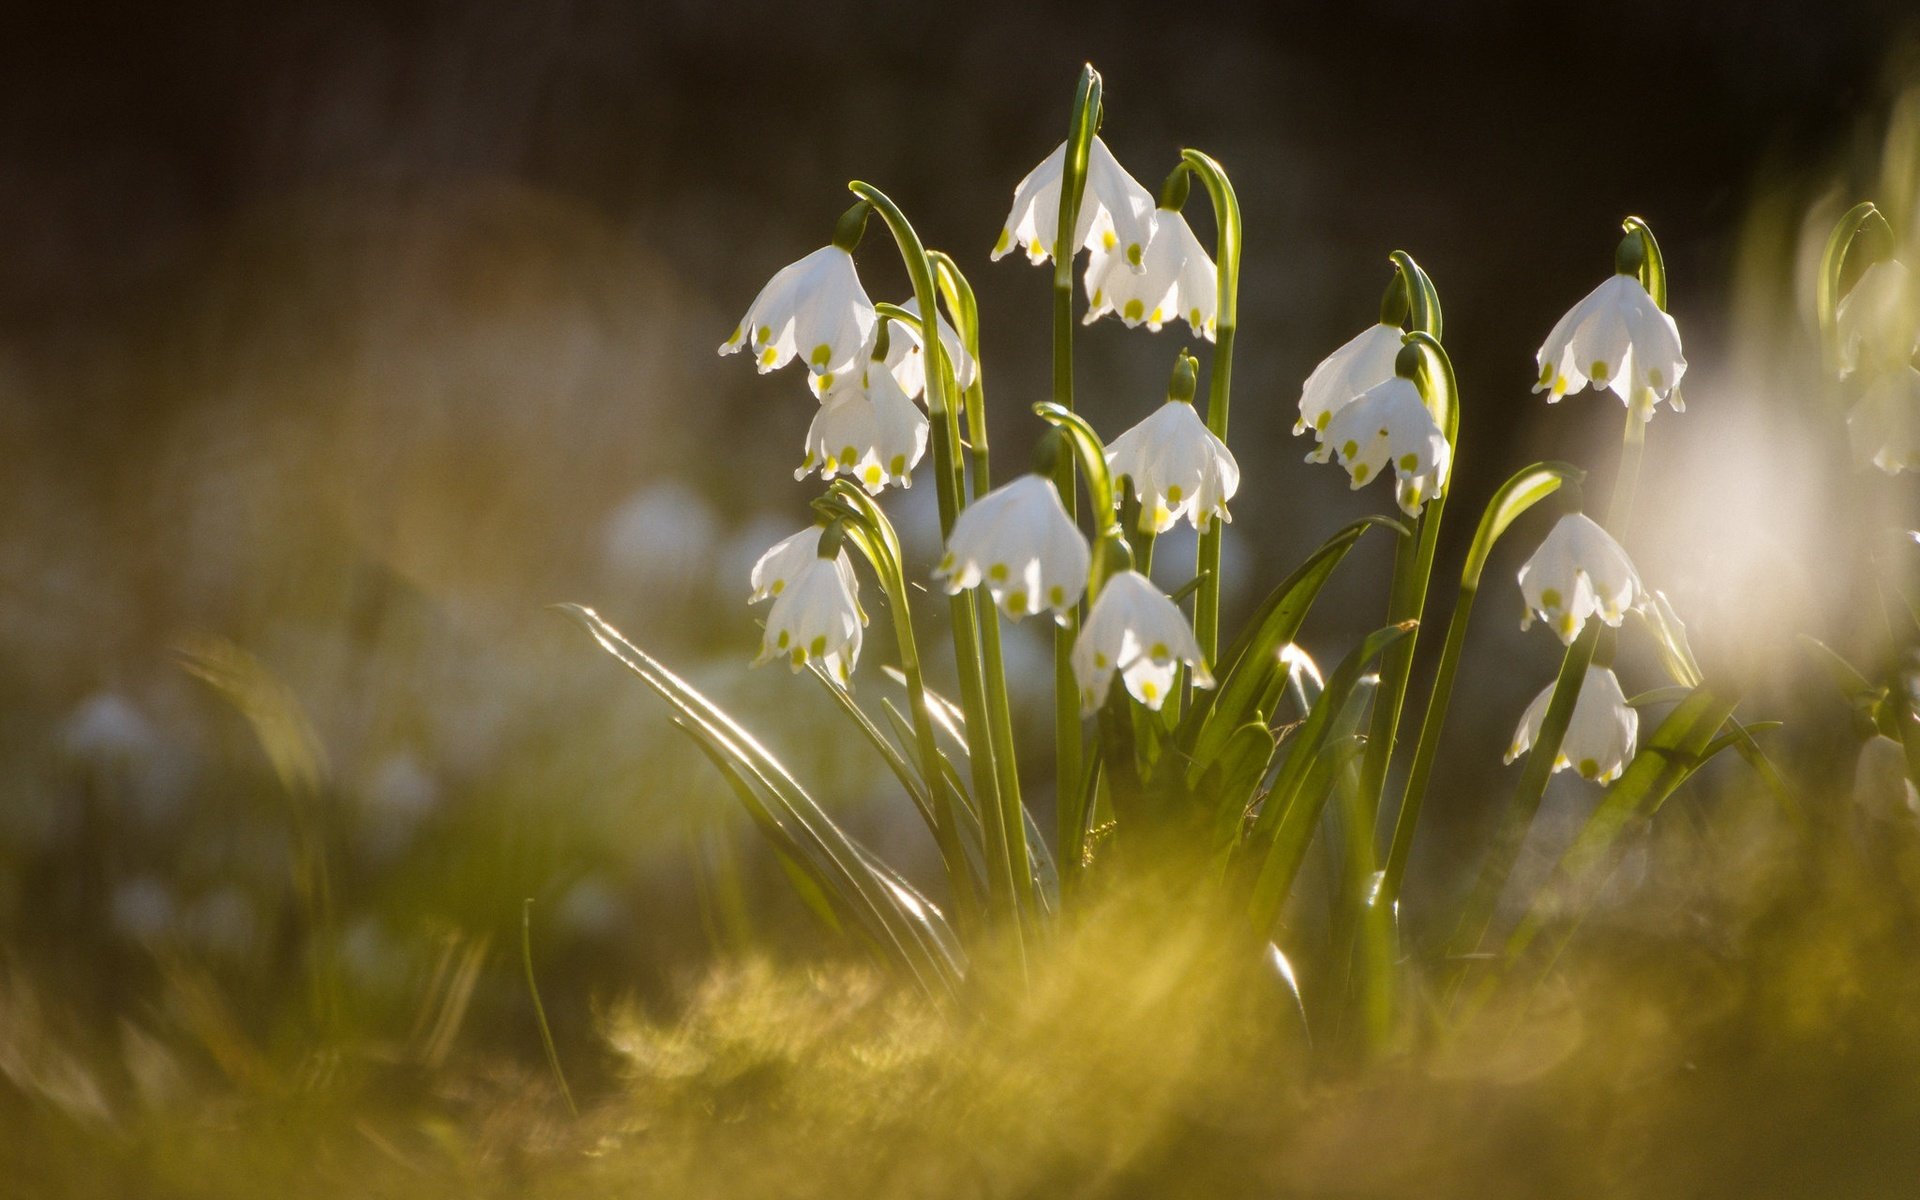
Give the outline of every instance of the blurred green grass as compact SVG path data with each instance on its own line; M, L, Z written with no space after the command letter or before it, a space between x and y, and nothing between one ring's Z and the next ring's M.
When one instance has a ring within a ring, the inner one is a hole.
M1904 1195L1920 1163L1920 835L1910 813L1871 817L1843 790L1825 798L1808 830L1790 828L1767 799L1733 788L1639 838L1630 853L1654 885L1603 888L1572 949L1547 972L1520 969L1487 1007L1457 1026L1430 1020L1438 994L1419 981L1405 997L1412 1033L1370 1064L1342 1055L1339 1029L1315 1029L1312 1060L1286 991L1220 932L1233 924L1182 893L1144 885L1104 898L1060 936L1023 996L1008 978L984 971L964 1011L941 1012L865 964L827 956L783 963L750 953L687 972L671 999L609 1001L598 1010L599 1045L574 1081L584 1113L571 1119L536 1052L512 1054L447 1014L460 970L414 996L419 1012L386 1036L267 1046L255 1043L204 971L164 961L159 997L108 1027L89 1027L16 965L0 989L0 1155L13 1194L28 1196L823 1196L836 1195L1837 1197ZM471 941L450 955L505 953ZM1416 962L1415 981L1436 980L1436 964ZM547 989L550 1008L580 1002Z

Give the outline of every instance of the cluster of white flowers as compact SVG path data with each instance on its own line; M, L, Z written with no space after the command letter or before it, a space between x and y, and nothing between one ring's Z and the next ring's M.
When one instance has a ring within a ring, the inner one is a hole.
M1184 665L1194 686L1212 686L1208 664L1186 616L1157 584L1127 567L1100 581L1091 549L1048 474L1034 472L980 497L959 512L934 576L950 594L982 586L1011 620L1047 610L1062 619L1086 601L1090 581L1099 583L1070 656L1084 709L1098 707L1116 679L1143 706L1161 708ZM844 238L775 274L720 352L751 348L763 373L800 358L820 403L796 477L848 475L871 493L906 485L928 446L929 420L915 401L928 387L920 329L880 319L860 283ZM1327 357L1302 385L1296 431L1316 438L1308 461L1338 460L1355 488L1392 473L1398 507L1414 517L1447 489L1453 449L1420 384L1426 351L1392 322L1390 313ZM1090 144L1084 194L1070 254L1086 248L1087 322L1112 312L1130 327L1184 319L1197 337L1215 336L1218 271L1177 207L1185 182L1161 208L1097 137ZM1538 354L1539 382L1550 403L1584 387L1611 390L1643 421L1661 399L1680 411L1679 383L1686 369L1676 326L1633 273L1622 269L1560 319ZM1111 477L1132 483L1142 533L1162 533L1183 520L1202 532L1227 513L1241 476L1234 456L1194 411L1191 362L1184 359L1170 399L1105 448ZM759 662L785 657L795 669L815 662L843 684L850 682L865 620L851 563L827 532L810 527L773 546L753 568L753 601L772 600ZM1592 617L1614 627L1647 600L1637 572L1619 544L1585 514L1565 515L1518 573L1528 626L1537 616L1570 646ZM1590 668L1554 765L1606 783L1618 777L1634 754L1638 722L1611 669ZM1020 182L993 258L1020 246L1036 265L1054 258L1066 151L1064 144ZM1868 273L1840 311L1846 371L1874 361L1906 276L1896 265ZM1855 416L1878 437L1915 403L1920 377L1909 366L1875 383ZM951 326L936 314L933 321L962 388L978 370ZM1548 687L1529 707L1513 739L1509 760L1533 746L1553 691ZM1891 461L1904 466L1918 423L1901 416L1903 441Z
M1407 515L1417 516L1427 501L1444 494L1451 471L1452 447L1412 376L1420 352L1407 346L1400 328L1383 322L1369 327L1320 363L1303 384L1295 433L1313 432L1317 445L1307 456L1308 462L1324 462L1337 455L1355 490L1390 471L1396 479L1396 503Z
M847 475L876 496L889 485L907 487L930 439L928 418L914 401L927 387L921 330L881 318L861 285L845 238L782 269L765 285L720 353L751 348L763 374L801 358L819 404L796 477ZM1176 206L1161 208L1097 137L1092 142L1073 249L1091 252L1085 276L1090 322L1111 311L1127 325L1159 330L1168 319L1185 319L1196 336L1215 337L1219 286L1215 265ZM1091 550L1049 477L1032 473L980 497L958 514L935 576L950 594L984 585L1002 611L1013 620L1048 609L1060 617L1081 605L1090 579ZM1211 686L1211 676L1186 617L1156 585L1129 569L1110 578L1092 604L1072 657L1085 703L1097 705L1117 672L1130 695L1156 710L1165 701L1180 663L1196 686ZM843 550L820 558L821 529L790 536L767 552L753 570L753 601L773 599L759 663L785 656L795 669L816 661L841 683L849 682L864 624L851 565ZM1144 530L1166 531L1183 518L1202 531L1224 519L1240 478L1233 456L1193 410L1190 395L1170 401L1119 438L1106 451L1112 474L1132 481ZM1020 245L1037 265L1055 253L1066 148L1064 144L1021 181L993 259ZM977 368L951 326L936 313L934 320L960 388L972 384ZM915 301L899 306L919 318Z
M1858 375L1865 383L1846 420L1849 440L1856 458L1890 475L1920 468L1920 373L1913 361L1920 348L1920 303L1910 271L1896 259L1888 258L1869 264L1835 310L1837 369L1842 380Z

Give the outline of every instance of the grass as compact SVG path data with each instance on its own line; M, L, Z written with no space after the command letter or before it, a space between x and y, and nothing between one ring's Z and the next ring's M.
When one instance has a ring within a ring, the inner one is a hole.
M1715 815L1664 822L1634 848L1645 876L1600 890L1576 940L1549 971L1517 969L1487 1006L1463 1020L1439 1020L1435 987L1403 995L1401 1037L1370 1062L1345 1051L1343 1030L1315 1029L1312 1058L1286 991L1213 932L1232 925L1148 885L1100 900L1041 959L1024 998L979 981L965 1006L944 1012L861 961L781 964L749 954L689 976L672 1003L616 1002L601 1012L602 1044L573 1119L538 1053L506 1058L466 1039L436 1064L405 1043L340 1045L281 1058L240 1041L183 968L149 1008L104 1030L82 1028L16 970L0 1001L0 1151L13 1194L25 1196L907 1196L1882 1196L1902 1193L1920 1164L1920 831L1834 803L1808 834L1789 832L1755 802L1730 798Z

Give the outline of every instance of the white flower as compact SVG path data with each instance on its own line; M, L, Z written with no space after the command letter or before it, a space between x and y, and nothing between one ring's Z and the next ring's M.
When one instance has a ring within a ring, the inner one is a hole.
M1094 248L1084 278L1090 305L1082 324L1090 324L1106 313L1116 313L1130 329L1144 322L1150 331L1158 332L1166 320L1184 318L1195 335L1214 340L1218 297L1217 268L1181 213L1164 209L1158 210L1151 237L1137 268L1117 249Z
M1847 416L1847 430L1854 454L1861 463L1869 463L1891 476L1905 470L1920 470L1920 370L1908 367L1878 378L1868 386Z
M1063 614L1079 602L1086 584L1090 562L1089 546L1067 513L1052 480L1037 474L1028 474L988 493L963 510L957 517L944 556L933 576L944 580L948 594L985 583L996 604L1015 620L1046 607Z
M1606 784L1618 778L1635 754L1639 719L1637 711L1629 706L1613 672L1605 667L1589 666L1552 771L1556 772L1573 766L1583 778ZM1551 684L1537 695L1523 715L1504 761L1510 763L1534 746L1555 688Z
M1115 671L1120 673L1127 692L1150 709L1158 710L1171 690L1179 663L1188 664L1195 687L1210 687L1214 684L1195 636L1179 608L1150 579L1136 571L1125 570L1108 579L1096 597L1071 652L1071 662L1081 689L1083 710L1091 713L1106 696Z
M1636 276L1616 273L1569 310L1556 324L1536 356L1540 374L1533 392L1547 391L1549 404L1588 385L1612 390L1629 406L1649 420L1655 403L1666 398L1676 412L1685 408L1676 388L1686 369L1676 322L1654 302Z
M1125 171L1097 135L1090 144L1085 185L1073 238L1073 254L1080 248L1113 250L1117 247L1133 271L1144 270L1143 256L1156 224L1154 197ZM1018 243L1036 266L1052 257L1060 216L1060 196L1066 149L1064 142L1016 186L1012 208L990 258L996 261Z
M921 397L925 386L925 367L922 338L920 330L895 322L890 324L886 364L908 397ZM959 335L943 316L936 314L936 320L943 348L959 389L970 387L977 375L977 366L966 350ZM908 298L899 306L918 317L919 313L917 298Z
M910 488L912 470L924 454L929 434L929 420L901 387L895 374L883 366L863 369L857 377L851 375L825 397L808 430L805 459L794 475L798 481L817 468L825 481L844 471L876 496L890 483Z
M781 595L802 569L818 557L818 549L823 527L815 525L784 538L762 554L751 569L750 580L752 591L748 603L754 603ZM849 591L857 596L857 584L850 560L844 549L834 558Z
M1191 403L1171 398L1149 416L1108 444L1106 459L1115 480L1130 477L1141 505L1139 524L1141 531L1165 532L1184 517L1203 533L1215 516L1230 522L1226 503L1239 488L1240 471L1228 447L1206 427Z
M877 315L857 276L850 252L830 244L781 269L763 288L719 352L725 356L751 344L760 373L770 372L801 355L817 377L816 391L825 392L837 374L864 363L875 334Z
M1920 341L1920 312L1916 308L1910 273L1898 260L1886 259L1869 265L1835 311L1839 375L1843 378L1864 366L1896 369L1908 365Z
M818 662L833 679L846 686L859 654L865 618L857 603L857 589L850 571L840 567L845 552L830 559L815 557L799 565L775 597L766 622L761 653L753 663L757 666L784 656L796 672L810 661Z
M1376 323L1334 351L1315 368L1305 381L1299 403L1300 416L1294 431L1296 435L1312 429L1319 443L1307 461L1326 462L1333 449L1322 436L1333 415L1359 395L1395 377L1395 361L1403 345L1403 331L1395 325Z
M1417 515L1425 501L1445 492L1451 466L1451 447L1412 380L1396 375L1356 397L1335 412L1324 430L1323 441L1337 451L1340 463L1349 471L1352 487L1358 489L1390 466L1397 476L1396 501L1407 515Z
M1563 516L1518 573L1518 580L1527 608L1520 625L1524 631L1538 615L1567 645L1573 642L1589 617L1597 615L1606 625L1619 627L1627 611L1640 607L1646 596L1636 571L1627 554L1603 528L1584 514L1575 512Z

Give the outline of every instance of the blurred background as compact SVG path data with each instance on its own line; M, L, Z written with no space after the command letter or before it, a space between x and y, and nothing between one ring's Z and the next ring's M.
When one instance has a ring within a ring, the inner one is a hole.
M445 1022L538 1054L517 956L523 898L532 897L534 956L565 1056L590 1057L596 998L661 995L678 972L750 932L804 957L814 935L733 802L652 698L546 604L585 602L757 727L865 838L925 879L932 851L916 818L806 678L745 669L759 642L745 577L758 552L804 523L814 487L791 480L814 405L794 371L764 377L713 352L772 271L827 241L852 177L881 185L968 272L981 300L992 437L1004 472L1023 464L1048 382L1048 278L1016 257L987 263L1015 182L1062 138L1076 69L1091 59L1107 80L1107 144L1149 189L1192 144L1233 173L1246 223L1232 441L1246 475L1228 540L1227 625L1339 524L1391 501L1301 460L1292 407L1313 364L1373 320L1391 249L1411 251L1439 284L1466 405L1444 572L1454 572L1482 501L1509 472L1538 457L1572 457L1608 477L1622 409L1584 393L1551 411L1530 395L1534 351L1558 315L1609 272L1622 215L1643 215L1662 238L1689 361L1687 414L1655 419L1634 551L1706 640L1738 624L1849 640L1848 580L1818 557L1845 451L1838 421L1770 349L1807 345L1794 291L1806 237L1871 185L1889 110L1912 61L1909 3L1579 4L1104 5L1081 13L987 0L963 8L843 3L184 4L16 10L0 64L0 645L0 934L8 972L48 981L74 1024L223 1022L258 1045L298 1042L316 1005L347 1032L432 1046ZM1547 635L1520 636L1511 573L1547 524L1537 518L1494 563L1407 907L1455 888L1511 778L1497 765L1516 717L1559 660ZM1079 405L1111 437L1158 403L1184 326L1151 335L1104 322L1078 338ZM1308 626L1307 647L1327 662L1377 621L1390 548L1363 546ZM886 497L920 567L932 564L933 488ZM903 299L906 279L877 231L858 259L874 299ZM1045 712L1045 632L1027 623L1008 652ZM1808 681L1792 671L1762 681L1747 712L1776 717ZM1810 717L1781 752L1828 753L1847 730ZM309 997L312 922L323 922L335 994ZM884 616L877 616L858 688L883 694ZM1168 537L1158 557L1168 586L1185 582L1191 542ZM1629 693L1666 682L1629 654ZM1576 783L1553 794L1575 816L1596 794ZM1024 763L1047 806L1045 746Z

